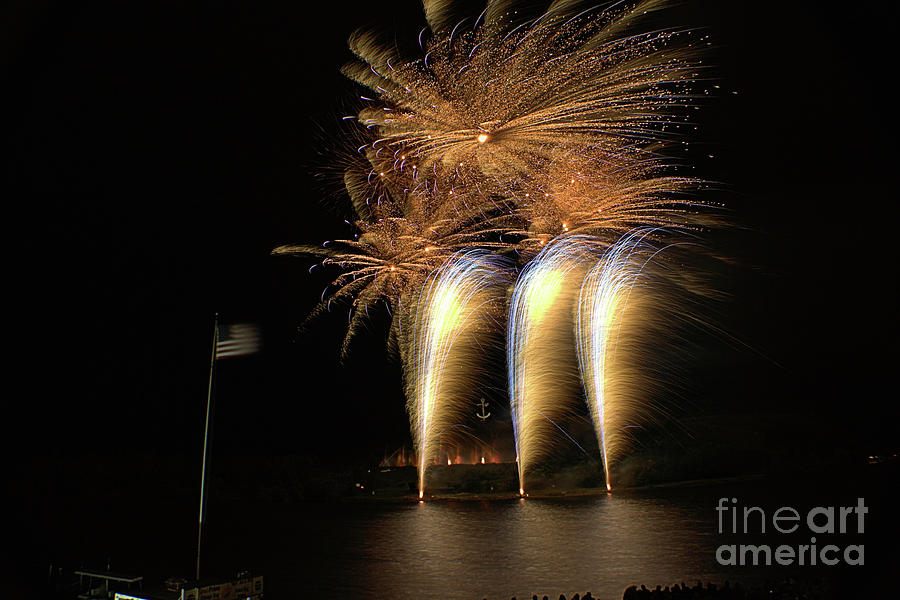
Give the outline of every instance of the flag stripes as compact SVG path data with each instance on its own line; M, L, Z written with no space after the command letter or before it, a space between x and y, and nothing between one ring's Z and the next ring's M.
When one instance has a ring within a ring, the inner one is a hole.
M258 328L251 324L234 324L230 325L219 325L216 343L216 359L240 356L258 352L260 345L260 336Z

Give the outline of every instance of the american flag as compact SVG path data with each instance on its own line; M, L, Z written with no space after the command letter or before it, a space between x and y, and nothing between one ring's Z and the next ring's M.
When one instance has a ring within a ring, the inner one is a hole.
M251 324L233 324L229 325L219 325L216 344L216 359L240 356L258 352L260 345L260 337L258 328Z

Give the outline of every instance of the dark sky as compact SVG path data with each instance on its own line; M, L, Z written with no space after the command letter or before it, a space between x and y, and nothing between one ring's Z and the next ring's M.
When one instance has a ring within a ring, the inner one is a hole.
M346 367L336 364L345 314L323 319L303 334L296 331L327 281L307 273L309 262L270 257L271 247L290 242L316 243L352 232L320 199L327 194L316 174L341 130L340 116L350 113L354 94L337 70L349 57L344 41L355 27L377 22L411 41L424 22L416 2L324 3L303 10L298 2L58 3L21 0L3 11L0 51L8 120L2 131L12 159L4 163L5 225L10 235L6 284L15 358L5 394L20 453L58 452L105 447L114 437L126 447L190 453L198 450L214 312L229 322L260 322L267 345L260 356L220 364L217 430L225 446L262 452L324 452L399 444L406 430L398 367L384 360L379 332L363 339ZM727 184L709 200L726 203L741 227L721 238L722 248L741 262L722 285L734 298L717 309L730 332L755 350L722 352L713 341L692 372L700 409L738 413L775 410L802 412L850 432L850 440L893 441L897 412L893 380L897 277L894 95L887 89L895 75L896 10L877 3L851 2L832 14L815 2L763 3L689 0L673 14L674 25L707 27L717 47L711 55L720 88L699 118L697 173Z

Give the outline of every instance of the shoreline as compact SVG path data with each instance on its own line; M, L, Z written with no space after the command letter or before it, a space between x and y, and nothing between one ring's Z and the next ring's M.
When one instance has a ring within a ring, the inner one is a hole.
M712 486L763 480L767 477L764 473L737 476L687 480L615 489L610 492L603 488L576 488L568 490L539 490L525 494L524 498L515 492L477 493L467 492L426 494L423 499L419 499L416 494L359 496L341 498L341 502L360 503L408 503L431 502L469 502L517 500L526 498L543 500L552 499L579 498L666 489L675 489L695 487Z

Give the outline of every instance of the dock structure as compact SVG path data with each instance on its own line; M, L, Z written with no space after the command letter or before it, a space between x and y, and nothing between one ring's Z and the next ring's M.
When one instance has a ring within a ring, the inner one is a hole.
M135 592L141 592L143 587L143 577L124 574L107 570L95 569L80 569L73 572L79 578L79 593L78 598L84 600L94 598L108 598L113 594Z

